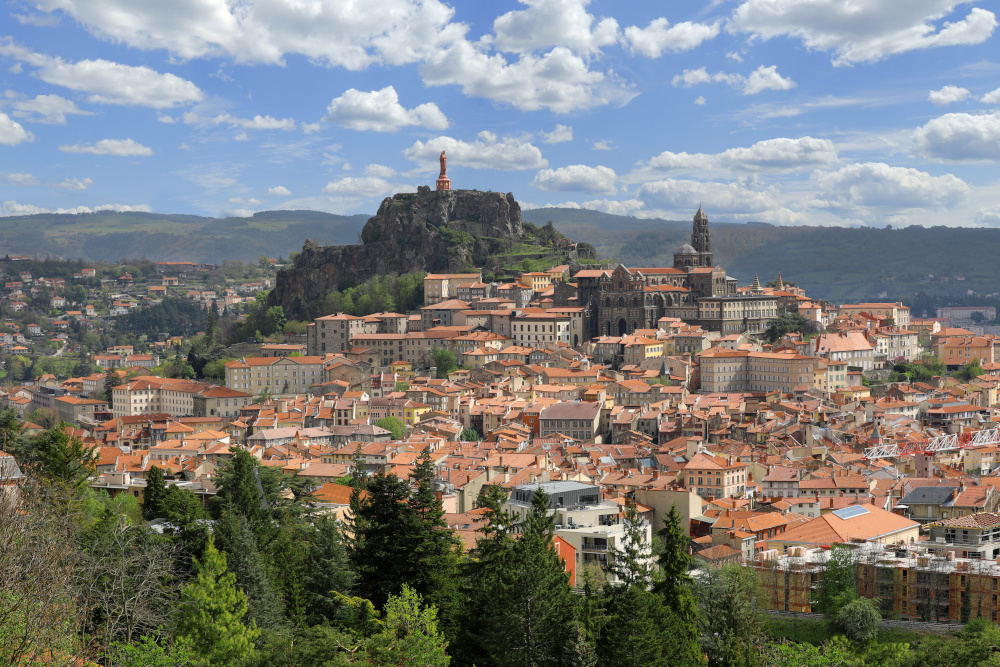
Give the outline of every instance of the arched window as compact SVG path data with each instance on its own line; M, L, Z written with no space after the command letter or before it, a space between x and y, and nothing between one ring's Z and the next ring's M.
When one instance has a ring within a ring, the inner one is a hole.
M625 306L625 301L623 297L619 297L618 302L618 307L620 308L624 308Z
M639 302L637 297L634 297L632 301L632 307L635 308L639 306Z
M606 298L605 301L605 307L610 308L611 306L611 300L610 298Z

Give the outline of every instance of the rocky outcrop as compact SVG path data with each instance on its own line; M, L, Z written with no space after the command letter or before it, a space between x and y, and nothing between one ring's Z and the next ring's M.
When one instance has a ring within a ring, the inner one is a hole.
M374 276L415 271L459 272L480 264L490 255L503 250L521 237L523 231L520 207L511 194L470 190L433 191L421 186L416 193L398 193L382 202L377 214L368 220L361 233L362 244L346 246L319 246L309 241L295 258L293 266L278 273L274 290L269 294L268 305L283 305L287 310L296 300L307 310L332 290L360 283Z

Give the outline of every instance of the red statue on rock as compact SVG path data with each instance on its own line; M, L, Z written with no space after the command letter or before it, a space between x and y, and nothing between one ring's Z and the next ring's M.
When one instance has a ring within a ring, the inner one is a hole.
M446 166L447 160L445 151L442 151L439 158L440 166L440 173L436 183L436 190L441 191L451 190L451 184L450 180L446 174Z

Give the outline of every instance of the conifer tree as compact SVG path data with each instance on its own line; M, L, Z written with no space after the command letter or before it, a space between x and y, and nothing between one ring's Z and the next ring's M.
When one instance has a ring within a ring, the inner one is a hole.
M248 616L259 629L273 629L279 627L282 623L283 606L265 557L259 549L255 535L243 516L226 511L216 524L216 532L219 546L226 556L229 571L235 578L237 586L246 595Z
M178 646L196 656L208 667L226 667L237 664L251 657L254 652L254 641L260 633L253 622L248 627L243 621L247 611L247 596L237 589L234 574L226 572L226 558L214 547L214 539L210 537L201 561L195 560L196 577L182 589L180 607L175 635Z
M411 588L404 584L399 595L390 596L384 611L384 618L381 622L382 630L368 642L370 654L375 665L406 665L436 667L448 667L451 658L446 654L447 642L437 626L437 609L432 605L424 605L420 596Z
M165 482L162 469L156 466L152 466L147 474L146 485L143 495L142 510L143 518L148 521L165 516L165 505L167 494L167 486Z
M78 438L70 436L66 431L64 422L41 433L33 439L32 443L42 476L70 491L78 491L94 471L95 462L97 457L96 446L87 446Z
M309 624L314 625L333 620L341 609L334 592L349 596L353 590L355 577L349 561L341 531L334 520L329 518L321 518L316 523L316 529L311 538L306 561L305 588L307 617Z
M689 573L692 561L689 551L689 539L685 534L680 515L674 504L664 521L664 526L657 534L661 540L663 549L658 558L660 574L653 590L662 597L663 608L673 611L678 621L676 632L674 636L681 654L689 653L700 655L698 616L697 602L691 589L692 579Z

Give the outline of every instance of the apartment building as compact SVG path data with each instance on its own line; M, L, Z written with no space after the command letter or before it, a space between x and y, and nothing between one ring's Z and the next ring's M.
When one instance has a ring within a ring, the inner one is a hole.
M811 387L814 383L816 358L790 351L770 352L755 352L744 350L731 350L720 348L711 348L696 354L701 367L701 393L778 391L789 393L800 387Z
M342 353L350 347L350 342L353 337L362 333L377 333L378 323L364 318L339 313L318 318L311 323L307 325L307 354L311 356L321 356L328 353Z
M455 274L427 274L424 279L424 305L430 305L456 298L459 285L467 283L482 283L482 273L457 273Z
M226 386L231 389L248 392L255 395L267 390L271 395L290 394L306 394L312 385L324 381L324 369L323 358L319 356L304 356L302 357L247 357L231 361L226 364Z
M838 315L857 315L865 313L881 319L887 319L891 318L896 326L903 328L909 327L910 321L910 308L897 301L896 303L870 303L848 304L841 305L838 309Z
M515 345L540 348L553 347L560 343L567 345L572 344L571 331L571 316L542 309L532 309L519 310L511 319L511 335Z
M747 465L731 457L720 456L703 451L696 453L684 467L685 487L702 497L727 498L739 497L744 494L747 484Z

